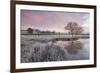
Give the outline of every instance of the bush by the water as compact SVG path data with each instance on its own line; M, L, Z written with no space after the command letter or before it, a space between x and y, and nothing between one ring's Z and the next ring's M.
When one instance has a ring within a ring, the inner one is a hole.
M53 61L60 61L67 60L68 59L66 55L66 53L60 46L45 44L47 45L41 45L38 43L39 44L31 45L30 48L27 44L25 47L25 44L22 48L21 53L22 53L21 58L21 62L40 62Z

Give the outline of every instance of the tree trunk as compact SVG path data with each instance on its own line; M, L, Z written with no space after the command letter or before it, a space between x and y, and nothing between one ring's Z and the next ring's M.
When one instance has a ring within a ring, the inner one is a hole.
M74 41L73 43L74 39L73 34L72 35L71 45L71 49L73 49Z

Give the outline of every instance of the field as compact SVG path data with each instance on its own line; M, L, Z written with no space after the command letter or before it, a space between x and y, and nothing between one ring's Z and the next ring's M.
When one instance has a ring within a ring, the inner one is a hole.
M22 63L35 62L40 62L55 61L61 61L76 60L82 60L89 59L89 35L78 35L73 37L74 41L73 39L73 43L72 44L72 39L71 35L21 35L21 61Z

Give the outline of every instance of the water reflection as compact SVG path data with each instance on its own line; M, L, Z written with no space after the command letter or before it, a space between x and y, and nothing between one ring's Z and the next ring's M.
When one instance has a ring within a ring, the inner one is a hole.
M79 41L72 41L74 42L69 42L68 46L65 46L64 49L66 49L70 54L74 54L78 52L78 51L82 49L83 46L81 42Z
M61 49L64 49L66 51L67 55L69 58L69 60L78 60L89 59L89 54L90 54L89 50L90 52L89 45L89 39L79 39L77 40L72 41L74 42L70 41L57 41L56 44L57 45L61 47L63 48Z

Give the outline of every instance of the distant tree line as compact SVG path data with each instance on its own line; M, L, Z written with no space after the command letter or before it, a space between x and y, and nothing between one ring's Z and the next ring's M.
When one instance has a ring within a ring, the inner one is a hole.
M54 34L58 32L52 31L42 31L38 29L28 28L27 31L29 34Z

